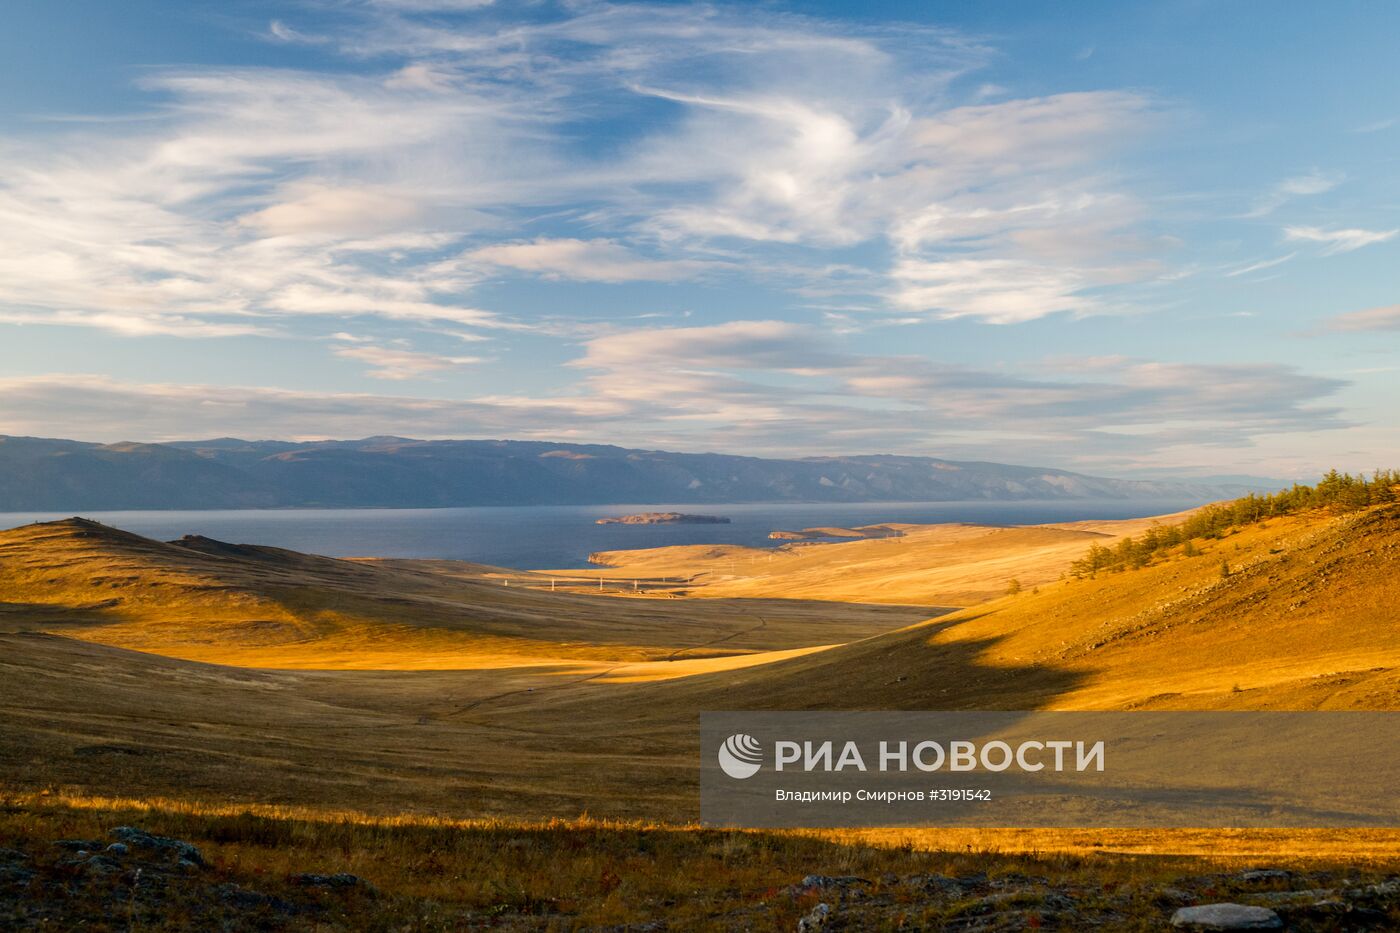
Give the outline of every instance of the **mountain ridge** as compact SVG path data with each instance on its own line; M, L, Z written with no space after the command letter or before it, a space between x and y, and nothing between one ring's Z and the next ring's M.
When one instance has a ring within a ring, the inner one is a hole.
M778 459L715 453L684 453L565 442L497 440L418 440L386 436L313 442L249 441L233 438L155 443L98 444L71 440L0 435L0 511L251 508L419 508L499 505L573 505L750 502L841 502L1071 499L1230 498L1251 488L1232 484L1122 480L1047 468L883 454Z

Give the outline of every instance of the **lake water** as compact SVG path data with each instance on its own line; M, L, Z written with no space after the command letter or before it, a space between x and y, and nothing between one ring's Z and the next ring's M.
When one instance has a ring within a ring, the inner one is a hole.
M784 542L767 539L772 530L827 526L849 526L887 522L1021 524L1138 517L1173 512L1203 504L1195 499L1129 500L819 504L703 504L493 507L414 509L150 511L86 512L84 517L163 541L194 533L232 543L269 545L328 556L367 556L454 559L527 569L587 567L587 556L594 551L679 545L726 543L775 548ZM595 519L644 511L678 511L730 517L731 525L597 525ZM0 528L69 517L58 513L0 513Z

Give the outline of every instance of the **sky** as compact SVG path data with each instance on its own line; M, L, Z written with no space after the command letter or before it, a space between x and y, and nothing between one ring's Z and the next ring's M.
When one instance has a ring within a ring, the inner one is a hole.
M114 442L217 437L308 439L370 436L543 439L771 456L890 453L1035 464L1124 477L1246 474L1290 479L1400 465L1400 71L1393 62L1400 4L1227 2L549 3L478 0L9 0L0 41L0 433Z

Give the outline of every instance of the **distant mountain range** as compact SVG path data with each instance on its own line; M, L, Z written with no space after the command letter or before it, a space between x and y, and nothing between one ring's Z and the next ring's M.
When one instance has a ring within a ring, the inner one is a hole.
M1040 468L890 455L772 459L718 454L691 454L567 443L487 440L423 441L393 437L300 443L230 439L165 443L94 444L68 440L0 436L0 511L45 511L313 507L432 507L492 505L663 503L929 501L1106 498L1227 498L1249 490L1245 484L1118 480Z

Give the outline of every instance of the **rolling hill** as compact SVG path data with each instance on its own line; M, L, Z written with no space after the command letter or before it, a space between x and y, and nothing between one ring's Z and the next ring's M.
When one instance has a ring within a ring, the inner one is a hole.
M590 814L684 820L695 814L695 713L715 708L958 709L1400 709L1400 506L1386 505L1340 515L1316 511L1255 523L1199 545L1195 557L1174 551L1142 569L1053 582L945 614L908 606L775 599L758 589L741 600L549 592L543 575L502 576L499 569L428 562L350 562L200 540L166 545L78 521L6 532L0 551L0 711L10 726L0 736L0 781L51 783L110 794L217 797L316 806L327 800L380 812L411 810L520 817ZM816 547L869 548L890 539ZM1038 566L1045 555L1029 547L1025 559Z
M548 578L459 562L338 560L265 547L228 544L197 536L162 543L85 519L22 526L0 534L0 631L49 627L85 640L188 660L266 668L469 670L540 667L597 671L601 665L725 658L845 642L927 617L936 610L906 606L839 606L790 600L717 600L601 599L568 590L592 591L593 581L562 580L562 591L548 591Z

